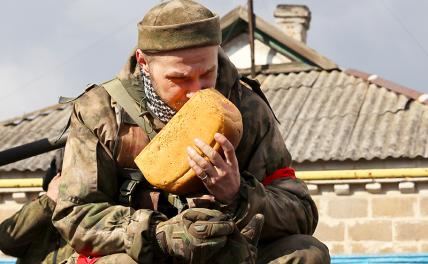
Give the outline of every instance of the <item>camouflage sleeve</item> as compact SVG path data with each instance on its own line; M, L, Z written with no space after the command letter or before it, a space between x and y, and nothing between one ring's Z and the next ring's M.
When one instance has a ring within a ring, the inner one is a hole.
M162 219L162 215L150 210L135 210L129 207L116 205L118 186L117 170L112 153L115 135L117 128L115 113L111 105L110 98L102 87L96 87L82 95L75 104L71 120L71 128L65 150L59 197L53 217L55 227L77 252L89 256L101 256L116 253L128 253L134 260L144 263L152 261L153 255L152 244L154 236L154 225Z
M259 97L244 89L241 107L244 123L244 144L240 144L237 150L237 155L240 162L241 180L241 185L236 203L235 217L239 227L244 227L256 213L263 213L265 217L265 223L263 228L262 239L269 239L292 234L312 234L317 224L318 216L316 207L304 182L298 179L285 178L276 180L265 187L261 182L264 178L280 168L291 166L291 156L286 147L275 120L269 108Z
M37 199L23 206L22 209L9 218L3 221L0 225L0 250L9 255L16 257L20 257L24 256L31 243L42 233L51 222L52 213L55 207L55 202L53 201L45 195L43 195Z

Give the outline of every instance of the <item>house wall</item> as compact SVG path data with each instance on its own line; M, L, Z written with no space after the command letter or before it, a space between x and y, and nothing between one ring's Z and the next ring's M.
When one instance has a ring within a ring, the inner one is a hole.
M428 181L414 182L403 181L399 182L380 183L380 189L372 190L367 190L366 183L346 184L349 189L348 194L343 194L343 183L340 188L331 184L317 185L318 189L312 196L318 206L320 220L314 236L326 243L332 255L341 255L403 253L413 253L428 252ZM314 186L310 184L312 191Z
M223 46L223 48L226 53L237 68L251 68L251 59L250 46L248 42L248 34L240 34ZM287 63L292 61L282 54L271 48L260 41L256 39L255 42L255 64L258 65L274 64Z
M33 200L37 198L43 191L41 187L33 187L29 188L0 188L0 222L11 216L21 208L24 204ZM39 170L33 172L31 171L25 171L25 172L14 170L9 171L0 171L0 179L13 179L36 178L41 178L47 172ZM0 258L7 258L7 256L0 251Z
M43 190L40 188L0 188L0 222L11 216L20 209L24 204L33 200L37 198L41 194ZM6 255L0 251L0 259L5 258L10 258Z
M379 182L356 180L331 182L319 181L306 181L319 211L319 223L314 235L328 246L332 255L406 253L415 253L428 252L428 179L420 179L420 181L411 181L404 179L391 179ZM41 188L0 188L0 221L2 221L20 209L22 205L34 199L42 192ZM6 257L0 253L0 258Z

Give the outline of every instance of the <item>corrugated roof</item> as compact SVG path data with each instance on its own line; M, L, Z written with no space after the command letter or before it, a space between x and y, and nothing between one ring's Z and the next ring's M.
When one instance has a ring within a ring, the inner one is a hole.
M265 93L281 123L280 128L286 143L295 161L299 162L320 160L327 161L335 160L340 161L348 159L353 160L365 159L370 160L375 158L384 159L389 157L396 158L410 158L421 157L428 158L428 106L406 95L394 91L389 87L380 86L360 77L349 74L340 70L329 71L312 69L299 72L260 74L256 77L261 81L262 89Z
M17 146L29 143L44 138L53 138L58 137L66 125L71 112L71 105L63 104L58 104L53 106L52 106L17 117L0 123L0 151L8 149ZM21 171L28 171L45 170L48 168L50 161L55 153L52 151L47 153L30 158L3 166L0 166L0 171L10 171L14 170Z
M268 99L281 123L280 128L287 146L296 162L313 161L333 161L371 159L428 157L428 106L409 96L415 92L402 94L389 87L384 87L373 83L364 78L339 70L328 71L307 66L294 64L281 66L277 65L273 68L259 68L261 73L257 76ZM32 113L0 123L0 151L46 137L52 138L59 135L67 122L71 111L70 105L55 105ZM0 171L26 171L46 170L54 153L48 153L0 167Z

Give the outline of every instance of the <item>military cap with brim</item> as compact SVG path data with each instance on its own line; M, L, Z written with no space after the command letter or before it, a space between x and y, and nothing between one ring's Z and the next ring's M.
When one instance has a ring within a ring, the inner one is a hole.
M187 0L173 0L166 1L152 8L138 25L139 30L138 47L144 52L157 52L205 46L218 45L221 43L221 37L220 20L218 16L213 13L207 8L193 1Z

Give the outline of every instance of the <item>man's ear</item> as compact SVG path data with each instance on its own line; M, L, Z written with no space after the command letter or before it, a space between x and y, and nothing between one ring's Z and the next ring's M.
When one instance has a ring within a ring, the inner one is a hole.
M141 49L137 49L136 52L136 58L137 62L140 66L140 67L143 71L146 76L150 76L150 74L149 69L147 56L143 53Z

